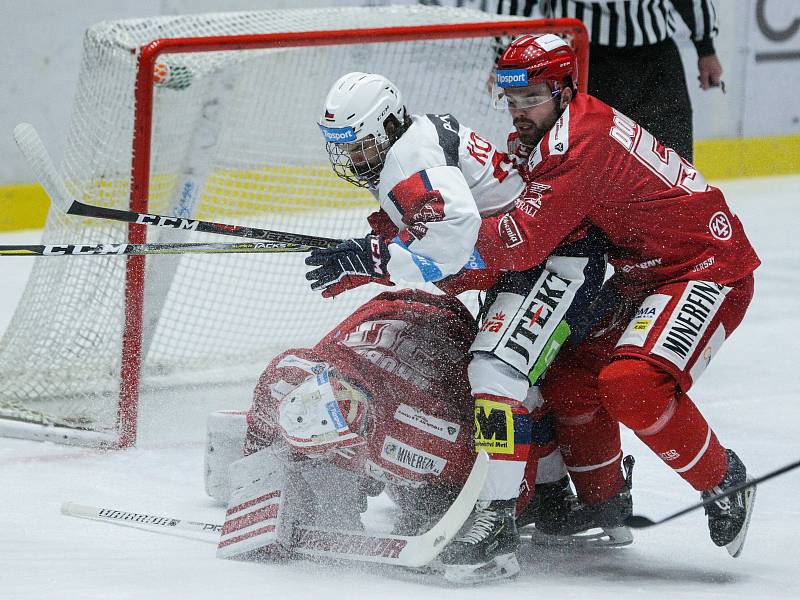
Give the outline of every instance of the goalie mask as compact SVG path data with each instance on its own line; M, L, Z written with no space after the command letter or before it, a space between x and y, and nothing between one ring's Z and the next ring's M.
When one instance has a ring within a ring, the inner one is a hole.
M311 373L303 382L288 393L278 402L277 419L284 439L295 452L307 454L322 454L328 451L365 443L368 405L368 396L364 391L344 379L324 363L306 363L309 367L300 366Z
M318 123L326 142L326 149L336 175L360 187L377 187L386 154L408 125L408 117L399 91L393 83L381 75L355 72L343 76L332 87L325 101L325 110Z
M554 34L524 35L514 40L505 50L497 62L493 92L493 106L498 109L526 109L543 104L559 96L564 88L568 87L577 93L577 60L574 52L567 42Z

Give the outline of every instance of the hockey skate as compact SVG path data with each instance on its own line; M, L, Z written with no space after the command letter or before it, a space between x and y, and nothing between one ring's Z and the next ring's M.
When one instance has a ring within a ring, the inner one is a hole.
M618 547L628 545L633 542L633 535L629 527L624 525L625 520L632 515L633 505L631 490L632 486L632 473L635 462L634 457L629 455L623 459L623 466L625 478L622 488L614 497L600 504L589 506L593 522L595 527L602 529L602 533L585 535L587 541L594 545Z
M706 506L705 511L708 518L710 537L717 546L725 546L729 554L733 557L737 557L741 554L745 540L754 504L756 492L756 487L752 486L731 495L721 498ZM728 462L728 469L723 479L719 485L709 490L702 492L702 498L706 500L724 492L724 491L747 481L746 468L736 454L732 450L727 450Z
M516 499L508 500L478 501L475 505L468 530L449 544L439 557L443 565L445 579L453 583L466 584L479 583L516 576L520 570L516 554L520 541L514 514Z
M525 537L529 537L532 543L545 545L552 544L562 545L571 543L571 537L594 527L592 516L587 506L581 504L571 487L568 476L556 482L536 485L534 498L517 518L517 526Z

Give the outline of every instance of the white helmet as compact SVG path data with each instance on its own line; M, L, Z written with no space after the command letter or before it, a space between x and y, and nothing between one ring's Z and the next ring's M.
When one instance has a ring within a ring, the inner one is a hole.
M407 124L407 115L400 92L393 83L381 75L353 72L342 76L332 87L325 100L325 110L318 124L326 140L326 148L335 172L338 176L360 187L377 186L386 153L403 132Z
M369 397L364 390L347 381L325 363L312 363L311 374L295 388L280 399L273 398L277 403L277 420L282 436L295 452L320 456L330 451L365 443Z

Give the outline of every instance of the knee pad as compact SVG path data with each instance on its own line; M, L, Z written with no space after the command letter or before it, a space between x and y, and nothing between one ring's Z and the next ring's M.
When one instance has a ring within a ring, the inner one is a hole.
M241 411L217 411L210 414L207 421L207 431L205 451L205 485L206 493L220 503L225 504L229 501L231 490L228 471L231 464L244 457L244 446L247 427L246 413Z
M602 369L598 377L598 388L600 400L608 413L615 419L635 431L648 428L653 425L669 406L675 397L676 383L670 374L646 360L625 358L613 361Z

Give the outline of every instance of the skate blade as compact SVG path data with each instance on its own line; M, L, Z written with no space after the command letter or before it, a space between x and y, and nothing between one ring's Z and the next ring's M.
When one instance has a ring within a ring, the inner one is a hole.
M514 577L521 571L515 552L504 555L500 555L488 562L476 565L445 565L444 579L451 583L463 585L479 584L502 579Z
M619 526L621 527L607 528L603 528L604 537L608 538L606 543L599 544L612 547L620 547L632 544L634 539L631 529L625 526Z
M428 564L420 567L403 567L404 570L413 573L429 575L443 575L445 570L445 566L438 557Z
M730 556L737 558L742 552L748 530L756 495L756 485L745 490L745 498L746 518L744 523L739 532L733 540L725 546Z
M542 533L533 528L519 532L521 537L534 546L565 546L594 547L621 547L629 545L633 542L633 535L629 527L622 527L601 529L595 528L571 535L555 535Z

